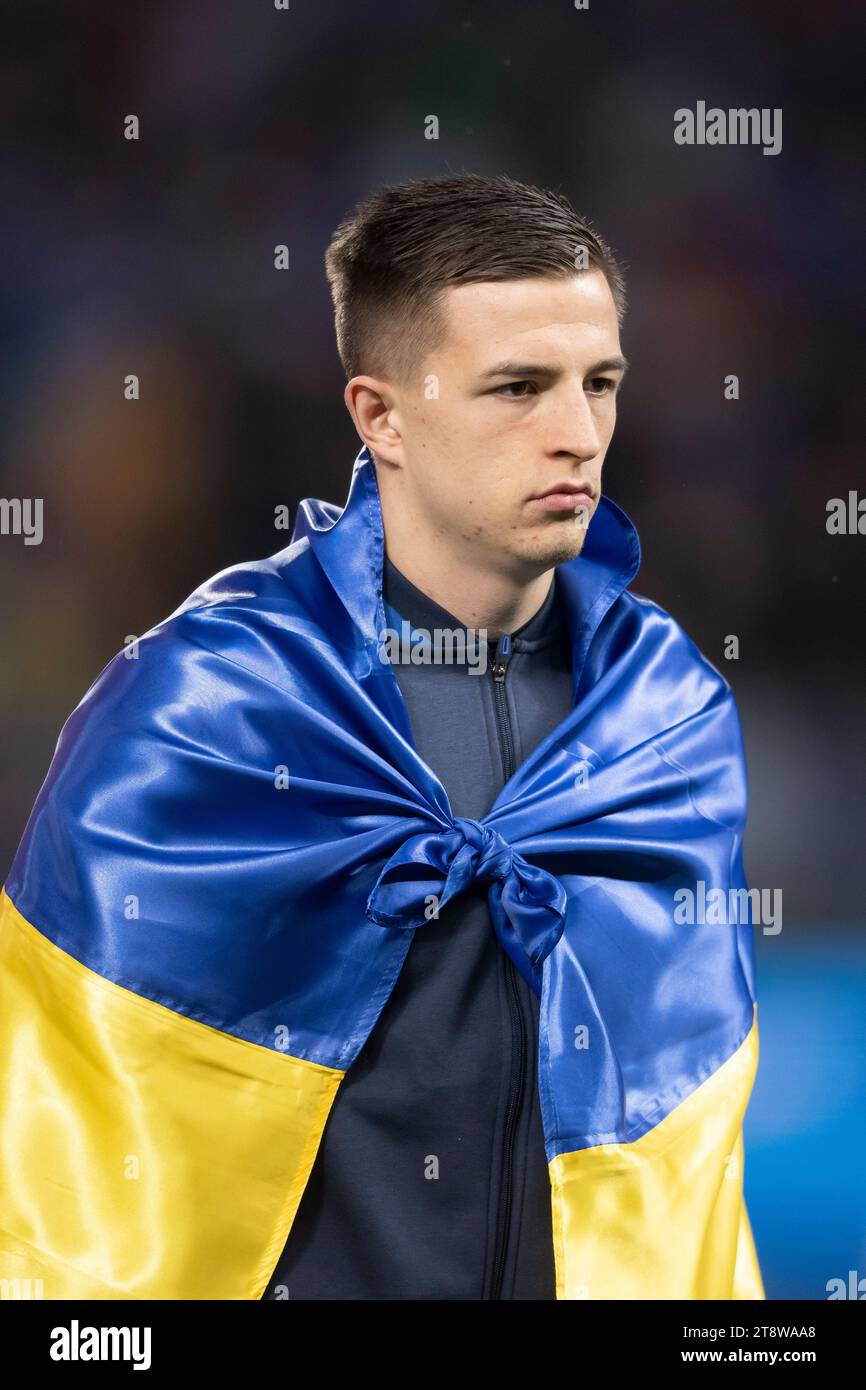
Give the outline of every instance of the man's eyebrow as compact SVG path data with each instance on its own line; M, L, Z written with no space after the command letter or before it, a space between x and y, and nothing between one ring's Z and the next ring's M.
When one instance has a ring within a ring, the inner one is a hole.
M623 355L619 354L606 359L596 364L586 375L602 371L621 371L624 376L627 371L629 364L627 358Z
M485 380L500 376L558 378L561 374L561 369L542 364L511 361L502 361L479 375L479 380ZM587 370L586 375L590 376L603 371L621 371L624 375L629 365L627 359L621 355L616 355L596 363Z

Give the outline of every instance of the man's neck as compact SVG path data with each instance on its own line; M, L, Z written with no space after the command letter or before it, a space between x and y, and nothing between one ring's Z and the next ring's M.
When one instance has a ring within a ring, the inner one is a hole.
M420 547L405 549L399 545L393 545L386 533L386 552L391 563L418 589L440 607L455 617L466 627L485 630L490 638L516 631L531 619L543 605L553 581L554 570L550 569L524 583L507 575L461 562L458 557L441 558Z

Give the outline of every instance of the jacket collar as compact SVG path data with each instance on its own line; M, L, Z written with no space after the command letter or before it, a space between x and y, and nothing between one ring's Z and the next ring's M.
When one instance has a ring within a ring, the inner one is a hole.
M383 597L390 628L398 627L404 620L414 629L430 632L436 629L461 630L472 636L474 631L419 589L395 566L386 553L384 558L383 579ZM564 619L556 590L556 575L540 608L522 626L510 633L512 651L516 653L531 654L554 643L559 635ZM495 639L490 639L490 647L496 647Z
M385 554L383 520L375 468L369 449L364 445L355 459L348 498L345 507L311 498L301 502L293 534L293 542L307 538L318 561L361 636L375 668L382 669L376 654L380 633L387 626L382 593ZM556 568L557 591L567 611L572 644L572 660L576 687L590 644L603 616L636 575L640 564L640 547L636 528L622 509L603 495L591 521L581 555Z

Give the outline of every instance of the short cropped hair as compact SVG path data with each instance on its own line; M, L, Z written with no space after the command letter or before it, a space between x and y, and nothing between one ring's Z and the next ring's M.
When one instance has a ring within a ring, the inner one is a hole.
M374 190L336 229L324 259L333 301L338 351L348 379L362 373L403 383L410 381L429 353L443 341L446 326L439 299L446 287L480 281L500 281L536 276L567 278L591 268L600 269L608 282L620 323L625 311L625 285L622 271L613 253L587 219L578 215L564 195L507 178L464 173L412 180Z

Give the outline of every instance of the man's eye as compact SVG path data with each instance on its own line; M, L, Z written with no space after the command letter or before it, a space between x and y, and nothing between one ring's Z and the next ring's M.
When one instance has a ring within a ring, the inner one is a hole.
M529 393L520 388L526 388L535 389L533 383L527 380L523 380L507 383L500 387L495 389L495 394L499 394L505 392L509 393L508 398L513 399L521 399Z
M616 387L616 383L614 379L603 377L599 377L588 380L587 387L592 394L605 394L613 391Z

